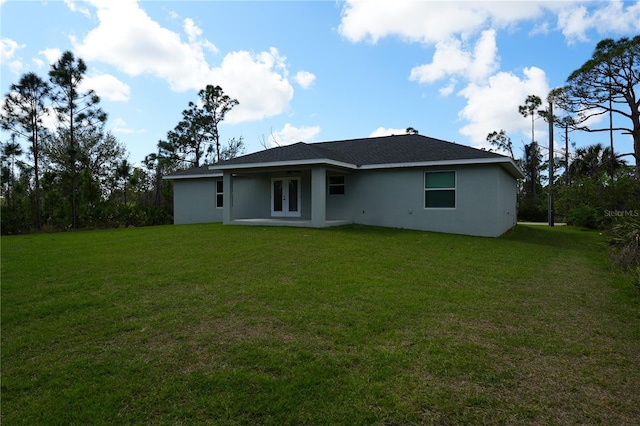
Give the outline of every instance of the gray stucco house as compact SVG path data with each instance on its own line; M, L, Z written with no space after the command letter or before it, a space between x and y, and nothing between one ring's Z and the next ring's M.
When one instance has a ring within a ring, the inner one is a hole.
M325 227L347 224L360 224L483 236L499 236L516 224L516 202L517 180L524 176L510 157L420 135L409 134L317 143L299 143L265 150L217 163L175 173L166 177L174 183L174 224L218 222L229 224Z

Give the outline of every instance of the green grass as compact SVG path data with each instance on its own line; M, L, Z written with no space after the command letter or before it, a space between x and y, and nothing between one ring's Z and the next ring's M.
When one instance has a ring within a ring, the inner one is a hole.
M574 229L520 226L502 238L492 239L356 226L328 229L238 227L213 224L3 237L1 266L2 424L263 424L267 425L366 424L639 424L640 411L640 300L634 286L609 264L604 236Z

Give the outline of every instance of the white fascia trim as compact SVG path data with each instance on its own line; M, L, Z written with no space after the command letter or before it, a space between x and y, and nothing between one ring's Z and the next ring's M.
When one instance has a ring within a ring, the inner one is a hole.
M219 173L199 174L186 175L172 176L165 176L164 175L163 180L170 180L187 179L208 178L222 178L224 173L220 172Z
M359 169L356 165L333 160L323 159L309 159L307 160L296 160L272 162L236 164L230 165L215 165L209 166L210 169L223 170L248 169L278 167L292 167L318 165L327 165L351 169Z
M502 164L508 167L514 175L523 175L512 159L508 158L500 158L496 159L490 158L484 158L482 159L471 159L449 160L434 161L418 162L398 163L374 164L360 166L360 169L375 169L396 168L419 167L446 166L484 164Z

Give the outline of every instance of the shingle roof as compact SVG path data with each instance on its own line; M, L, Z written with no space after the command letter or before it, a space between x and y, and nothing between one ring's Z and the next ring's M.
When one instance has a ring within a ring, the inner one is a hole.
M321 159L340 161L358 166L380 164L426 162L467 159L496 158L504 157L498 154L477 149L467 146L419 135L407 135L390 136L325 142L307 144L302 142L291 145L269 149L219 163L221 165L263 163L302 160Z
M245 155L229 160L220 162L212 166L204 166L177 173L170 176L188 175L213 174L216 168L227 168L234 165L243 166L253 164L264 166L270 163L275 163L316 160L327 160L350 164L357 167L377 165L436 162L464 160L502 160L509 161L508 157L499 154L478 149L467 146L419 135L406 134L389 136L314 143L309 144L301 142L294 144L265 150Z

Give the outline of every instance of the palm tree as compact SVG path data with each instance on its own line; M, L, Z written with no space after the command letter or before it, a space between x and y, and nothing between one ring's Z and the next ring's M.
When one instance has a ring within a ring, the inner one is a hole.
M600 143L575 149L575 157L569 168L569 172L572 177L577 179L585 177L590 178L606 175L613 162L614 167L614 171L626 166L626 162L614 155L613 161L610 147L605 147Z

